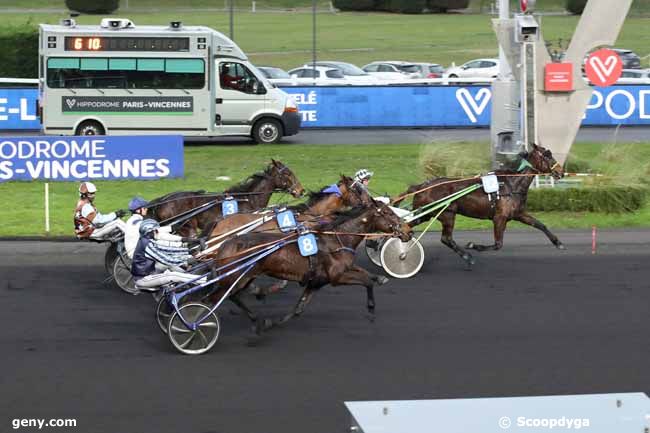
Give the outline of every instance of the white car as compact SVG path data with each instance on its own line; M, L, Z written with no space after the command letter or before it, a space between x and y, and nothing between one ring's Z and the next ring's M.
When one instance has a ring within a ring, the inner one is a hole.
M444 78L485 78L489 79L497 77L499 73L499 59L487 58L485 59L477 59L468 62L459 67L452 67L448 68L444 75Z
M415 78L421 78L419 69L417 65L409 62L397 61L377 61L364 66L362 69L366 72L381 79L389 81L394 81Z
M302 67L293 69L288 72L295 84L296 85L347 85L354 84L348 81L341 71L337 68L318 66L315 67L306 65Z
M314 65L339 69L342 73L349 84L360 85L375 85L385 83L382 80L369 74L358 67L350 63L334 61L317 61ZM313 65L310 63L304 65L304 67L310 67Z
M268 66L257 66L257 68L266 79L271 83L277 86L287 86L296 85L295 81L292 78L287 72L280 68Z

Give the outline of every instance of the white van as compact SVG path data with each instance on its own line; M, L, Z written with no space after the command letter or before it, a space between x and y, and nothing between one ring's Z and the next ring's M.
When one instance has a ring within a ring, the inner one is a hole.
M300 127L301 117L293 98L272 84L249 62L247 57L236 44L220 32L201 26L184 26L179 22L172 22L167 26L137 26L128 19L102 19L100 26L81 26L71 19L63 20L60 25L40 24L39 29L39 108L44 132L48 134L77 135L180 134L186 136L250 136L258 143L276 143L283 137L296 134Z

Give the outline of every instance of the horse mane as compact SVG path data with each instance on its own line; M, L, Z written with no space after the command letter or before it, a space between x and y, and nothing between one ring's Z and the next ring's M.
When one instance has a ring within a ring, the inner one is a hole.
M251 175L243 181L236 185L232 186L224 191L226 193L243 193L252 191L254 186L267 177L267 171L262 171Z
M152 208L157 206L171 199L179 198L186 195L191 196L206 194L206 190L197 190L195 191L180 191L172 192L162 196L149 201L147 207Z
M350 220L358 217L368 210L368 207L364 206L357 206L352 208L335 212L330 216L334 218L332 221L324 223L318 226L318 229L323 230L331 230L336 228L342 224Z

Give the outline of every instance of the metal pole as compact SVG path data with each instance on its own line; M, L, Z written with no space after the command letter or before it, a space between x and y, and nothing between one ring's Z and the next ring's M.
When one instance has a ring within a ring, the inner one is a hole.
M230 39L234 41L234 0L230 0L229 5L229 10L230 30Z
M44 186L45 190L44 189L45 195L45 228L46 234L50 234L50 225L49 204L49 183L46 182Z
M500 67L499 74L502 79L509 77L511 75L511 71L506 58L505 50L499 45L499 63ZM499 19L506 20L510 18L509 4L509 0L499 0Z
M312 0L312 20L313 32L312 37L313 41L312 50L312 56L313 68L315 71L317 58L316 49L317 44L316 25L316 16L317 4L317 0Z

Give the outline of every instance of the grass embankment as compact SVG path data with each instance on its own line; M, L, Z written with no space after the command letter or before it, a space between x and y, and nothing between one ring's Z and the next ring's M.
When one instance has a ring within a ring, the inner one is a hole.
M381 13L320 13L317 19L317 47L319 59L347 61L362 66L375 60L403 60L440 63L448 67L452 62L459 64L474 58L497 56L497 44L489 15L465 14L404 15ZM273 65L287 69L299 66L312 59L312 16L308 13L262 13L238 12L235 17L235 40L256 65ZM121 10L116 15L130 18L138 25L165 24L174 20L181 20L187 25L205 25L229 33L229 16L222 11L169 11L134 12ZM647 31L650 19L633 17L627 19L616 46L634 49L642 57L649 55L650 35ZM545 39L553 42L570 39L578 21L578 16L544 16L543 21ZM24 26L28 21L33 28L39 23L56 23L68 14L46 12L2 13L4 31L10 31L13 26ZM76 20L81 24L98 24L100 16L82 16ZM650 63L645 59L642 66L649 67ZM219 8L223 3L217 2Z
M409 145L332 145L222 146L207 146L187 147L185 153L185 178L153 181L96 181L99 191L96 204L100 210L105 212L125 207L132 196L141 195L149 199L177 190L200 189L219 191L261 169L273 158L283 161L293 170L306 188L316 189L336 181L340 173L351 175L359 168L366 167L376 172L371 186L374 192L396 195L406 190L407 186L423 180L422 157L432 145ZM13 182L0 184L0 236L44 235L43 182L34 182ZM595 224L601 227L617 227L650 226L650 207L647 203L640 211L633 213L611 214L580 212L540 212L535 214L551 228L588 228ZM77 198L77 183L67 182L50 183L51 235L72 235L72 211ZM598 144L575 144L573 154L582 159L596 158L602 152L603 146ZM490 228L490 222L459 218L457 229ZM454 143L459 158L487 145L474 143ZM650 144L635 144L633 148L638 161L650 161ZM217 176L229 176L233 181L216 181ZM274 200L289 200L288 195Z

